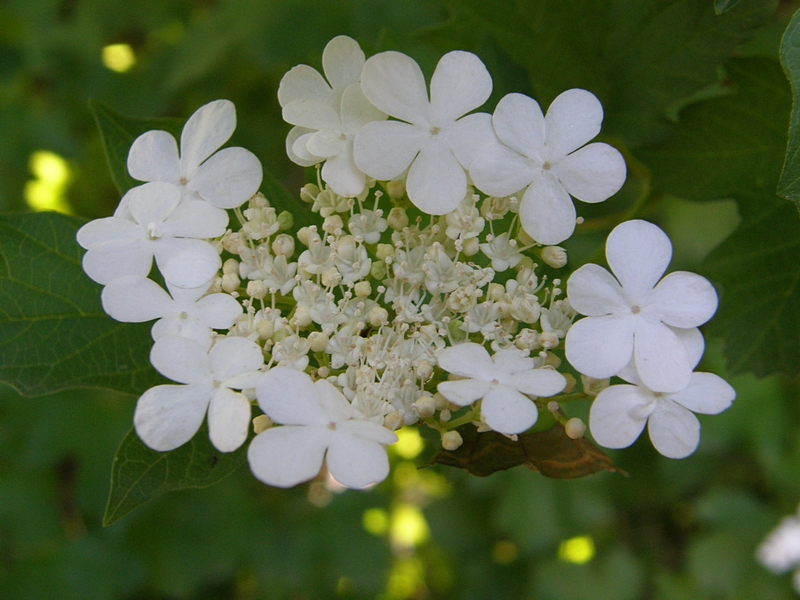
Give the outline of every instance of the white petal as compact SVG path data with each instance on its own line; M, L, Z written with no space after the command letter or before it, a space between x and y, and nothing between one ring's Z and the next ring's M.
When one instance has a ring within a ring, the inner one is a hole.
M689 385L683 390L669 396L675 402L694 412L706 414L717 414L728 408L735 398L737 392L724 380L715 374L699 372L692 375Z
M443 131L448 145L464 169L469 169L476 156L485 149L499 144L491 122L491 116L486 113L474 113L464 117Z
M196 173L192 183L193 188L201 197L217 207L226 209L239 207L257 192L262 180L262 165L253 153L243 148L231 147L220 151L203 163Z
M324 101L333 106L335 96L329 85L318 71L307 65L298 65L286 73L281 80L278 91L279 102L282 107L291 102L301 99L314 99Z
M158 320L153 326L151 330L151 335L154 341L158 341L162 338L175 336L189 339L195 341L207 352L211 347L213 340L213 334L210 328L195 318L192 317L182 318L178 315L171 315Z
M250 424L251 410L250 403L244 395L226 388L217 388L211 398L208 410L209 437L213 445L222 452L230 452L236 450L246 441Z
M487 147L477 153L470 166L469 174L475 185L486 194L501 197L508 196L523 189L531 183L540 171L532 166L528 160L517 152L500 144Z
M181 196L180 190L175 184L164 182L151 182L131 189L125 195L128 200L128 207L132 216L139 224L146 226L152 223L160 224L173 212L180 202Z
M117 321L134 323L144 322L163 317L171 312L173 301L164 289L148 278L134 275L122 277L110 282L103 290L101 296L104 311Z
M703 335L697 328L681 329L670 327L687 349L689 357L690 365L694 369L700 361L704 352L705 346Z
M167 451L175 449L188 441L196 434L202 423L208 405L210 388L203 386L193 386L161 385L148 390L138 400L134 416L134 424L137 434L147 446L157 451Z
M489 381L493 378L495 371L495 366L486 348L480 344L473 342L463 342L446 348L440 352L437 358L439 366L446 371L461 376Z
M255 371L263 365L263 354L261 348L254 342L246 338L238 337L227 337L218 341L211 349L208 356L209 366L215 380L221 382L225 382L243 372Z
M341 90L352 84L358 83L365 63L365 56L358 43L350 37L341 35L336 37L329 41L323 52L322 59L323 69L327 79L335 90Z
M570 194L581 201L589 203L597 203L606 200L618 191L625 182L627 171L625 161L619 151L605 143L592 143L563 158L552 166L555 175Z
M540 397L550 397L562 391L566 387L567 381L561 374L554 370L547 368L539 368L517 373L503 380L500 382L523 393Z
M314 130L329 129L340 131L343 128L338 110L326 103L318 100L302 99L291 102L282 108L283 119L288 123Z
M362 193L366 184L366 176L356 165L352 157L352 152L348 149L340 154L328 159L323 166L321 174L323 180L327 182L333 191L338 194L345 197L355 197Z
M643 383L653 391L662 392L676 392L685 388L689 383L692 371L689 354L685 346L673 331L664 324L643 318L635 318L635 331L634 354L637 371Z
M670 262L672 254L672 247L668 237L661 229L651 223L641 220L629 220L615 227L609 235L606 242L606 257L611 270L620 282L632 302L637 303L643 301L661 277Z
M349 435L371 440L383 445L390 445L396 443L398 439L396 434L382 426L370 421L360 420L346 420L336 424L336 430L342 433Z
M347 132L353 133L369 122L377 120L385 120L388 116L371 104L364 94L359 84L355 84L348 87L343 94L341 104L341 118L342 124Z
M251 469L256 478L269 485L288 488L313 478L319 473L330 436L326 427L304 426L282 426L268 429L257 436L251 443L248 449L248 458Z
M431 139L422 149L410 167L406 183L408 197L422 212L432 215L442 215L453 211L458 207L466 194L467 186L466 173L450 149L443 143Z
M228 216L225 211L202 200L187 200L180 203L177 207L167 218L162 229L163 235L173 237L202 238L214 238L224 234L228 224Z
M345 151L346 147L346 136L331 129L325 129L312 134L305 142L307 151L316 156L324 158L328 158L336 156Z
M286 367L274 367L263 376L256 389L257 400L260 407L273 421L286 425L322 425L326 427L329 422L325 413L320 404L317 391L310 377L305 373Z
M415 126L395 121L374 121L366 124L356 135L354 141L354 160L359 169L371 177L380 181L387 181L395 178L402 174L408 167L430 135L427 131Z
M322 379L314 383L319 403L325 413L327 422L336 422L356 418L358 414L339 389L326 380Z
M551 174L545 173L533 181L525 193L520 203L519 215L522 228L536 241L545 245L553 245L558 244L571 236L575 228L576 214L572 200L558 181Z
M505 144L517 152L535 161L540 166L545 160L545 121L538 103L534 100L522 94L514 93L505 96L499 101L493 116L493 125L498 138Z
M108 217L90 221L80 228L77 233L77 241L83 248L88 249L98 244L110 242L120 242L134 240L141 238L142 236L140 228L137 224L130 220L118 217Z
M155 342L150 354L150 360L156 370L166 377L176 382L188 384L207 384L210 388L211 382L211 373L207 354L204 348L195 341L178 337L165 337Z
M708 280L701 276L690 272L679 271L671 273L661 280L651 294L643 311L669 325L680 328L692 328L701 325L709 320L717 309L718 300L716 292Z
M326 461L329 472L336 481L347 487L354 488L363 488L371 484L383 481L389 473L389 464L386 449L380 444L372 440L348 434L337 430L333 432L328 450Z
M209 327L215 329L227 329L231 327L236 320L242 313L242 307L234 298L227 294L223 293L214 293L199 299L193 312L195 317L204 323Z
M122 276L130 275L147 276L151 269L153 258L153 244L143 240L122 240L93 245L83 257L82 266L87 275L96 282L105 285Z
M145 133L137 138L132 144L128 154L127 165L128 171L133 178L142 181L164 181L178 184L180 177L180 161L177 142L173 136L166 131L154 130Z
M185 238L161 239L155 243L155 257L159 270L168 282L179 287L195 288L207 283L217 272L221 266L221 260L214 246L205 241Z
M507 348L496 351L491 357L492 362L494 366L493 370L492 379L500 374L505 376L524 371L527 371L534 368L535 364L534 360L527 355L527 353L515 348Z
M429 107L427 91L424 77L417 63L406 55L393 51L389 51L375 55L366 61L361 78L363 92L373 105L383 112L396 118L427 127L431 125L429 118Z
M614 385L603 390L595 399L592 404L589 417L589 427L592 435L597 443L608 448L623 448L631 445L640 435L650 412L648 406L654 401L654 397L646 389L630 385Z
M538 417L538 410L535 404L528 398L519 392L511 388L503 386L494 386L485 396L481 405L481 413L487 423L493 430L507 435L511 435L523 432L535 424Z
M209 103L200 108L189 118L183 129L181 137L181 170L184 176L191 176L196 168L208 158L229 139L236 127L236 116L234 104L227 100L218 100Z
M288 157L296 164L306 167L315 165L323 160L323 158L312 155L306 148L305 144L313 134L313 131L305 128L296 126L291 129L286 139L286 149Z
M464 379L466 380L449 381L445 381L438 384L437 389L447 400L459 406L466 406L482 398L488 393L492 385L488 382L475 379Z
M551 160L556 160L567 155L591 140L600 132L603 115L603 109L597 98L590 92L580 89L572 89L564 92L554 99L547 112L545 119L546 142L550 155Z
M565 341L565 351L567 359L573 367L581 373L597 379L603 379L613 376L623 369L629 362L633 353L634 341L632 320L610 316L588 317L575 323L568 332Z
M669 458L679 459L688 456L693 453L699 444L700 432L700 424L692 412L674 402L664 399L657 403L656 408L650 417L648 425L649 434L653 445L659 453Z
M630 305L626 300L619 282L605 269L595 264L585 264L572 274L567 283L567 295L571 305L578 313L589 316L601 316L611 314L625 314L630 312Z
M462 51L453 51L444 55L438 63L431 80L430 92L431 104L431 124L442 126L455 120L485 103L492 91L492 79L482 61L474 54Z

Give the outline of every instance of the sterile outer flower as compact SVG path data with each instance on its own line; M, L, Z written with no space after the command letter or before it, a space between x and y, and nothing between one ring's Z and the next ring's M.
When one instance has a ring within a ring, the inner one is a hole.
M569 301L573 309L586 317L573 324L566 336L566 358L579 372L599 380L615 375L634 358L637 371L645 385L657 392L678 392L689 384L693 367L687 350L671 327L682 329L694 328L708 321L717 309L717 295L711 284L704 278L696 274L682 271L674 272L659 280L670 262L672 249L669 239L658 227L646 221L636 220L620 224L610 233L606 243L606 259L616 278L603 268L594 264L584 265L572 274L567 285Z
M800 508L797 514L785 517L780 523L759 546L756 552L756 559L774 574L780 574L796 567L793 579L793 584L796 591L800 594L800 569L796 569L800 563Z
M715 374L700 372L693 373L687 386L678 392L668 393L653 392L639 378L632 364L618 374L632 385L613 385L601 391L592 403L589 420L589 426L596 443L609 448L623 448L632 444L639 436L647 422L649 435L654 446L662 455L671 458L684 458L694 452L700 441L700 425L694 413L717 414L728 408L735 397L735 391L728 383ZM695 366L702 354L702 336L696 328L680 332L679 337L691 356L691 367Z
M167 283L168 293L152 280L139 276L126 276L112 281L102 290L101 299L105 312L118 321L138 323L158 319L150 332L155 341L168 336L177 336L191 339L199 343L206 351L211 348L213 337L212 329L229 329L242 314L242 307L232 296L222 293L205 294L211 283L195 288L180 288Z
M361 83L364 94L377 108L400 121L375 121L367 124L356 134L354 148L355 163L370 177L383 181L399 178L408 168L406 188L409 199L424 213L443 216L457 208L468 190L466 173L476 152L485 145L497 143L491 125L491 116L482 112L459 118L482 105L489 97L492 87L491 77L478 57L468 52L456 51L446 54L439 62L431 79L429 100L424 75L414 60L398 52L391 51L378 54L367 60L362 73Z
M83 259L83 268L90 278L104 285L119 277L130 275L148 276L154 256L161 273L169 282L179 287L198 287L208 282L216 273L221 263L218 253L211 244L198 238L213 238L224 234L228 219L225 212L197 199L181 201L179 189L169 183L153 182L129 190L124 198L130 218L115 216L94 220L83 226L77 233L77 242L88 250Z
M545 117L535 100L518 93L508 94L498 103L492 119L496 135L503 144L491 145L479 152L469 169L472 180L481 191L493 196L508 196L525 188L519 207L521 227L536 241L546 245L555 245L571 236L575 226L576 212L570 195L584 202L595 203L604 201L620 189L625 180L626 170L624 159L616 149L604 143L586 144L600 132L603 110L597 98L585 89L571 89L560 94L551 104Z
M549 368L535 368L535 361L527 356L525 352L512 348L500 350L491 356L481 344L467 342L445 348L438 356L439 366L446 371L468 379L441 382L438 386L438 391L451 402L459 406L465 406L482 399L481 410L482 418L494 430L507 435L521 433L535 424L538 416L537 407L528 396L549 397L562 391L566 385L566 379L559 373Z
M168 451L180 446L192 438L200 427L207 412L210 441L221 452L230 452L241 446L247 438L251 412L249 400L242 394L236 391L255 387L262 374L258 369L263 365L263 352L254 342L240 337L229 337L219 340L208 353L196 341L178 337L165 337L154 344L150 357L152 365L162 374L172 380L186 385L159 385L145 392L138 401L134 416L134 424L138 435L147 446L158 451Z
M353 488L362 488L384 480L390 471L385 445L396 443L397 435L377 423L365 420L350 404L341 392L326 380L313 381L307 374L290 368L276 367L266 373L256 388L257 403L272 421L283 426L270 428L257 436L248 448L248 457L251 469L256 477L267 484L279 487L291 487L316 476L325 458L330 475L342 485Z
M184 199L206 200L215 206L226 209L239 207L257 192L262 179L262 167L256 156L244 148L234 147L218 150L231 136L236 126L235 106L229 100L217 100L203 106L188 119L181 133L180 154L175 138L166 131L155 130L147 132L136 139L130 149L127 164L130 175L141 182L160 181L172 183L184 192Z

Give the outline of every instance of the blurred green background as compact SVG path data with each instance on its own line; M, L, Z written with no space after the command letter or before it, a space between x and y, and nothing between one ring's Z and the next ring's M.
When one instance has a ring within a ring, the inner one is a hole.
M101 527L114 451L131 424L135 398L83 390L36 398L20 398L9 388L0 388L0 597L6 599L138 599L503 598L614 600L778 599L795 597L788 576L775 577L754 562L755 546L800 499L800 419L798 383L776 375L761 380L748 375L729 378L739 394L732 408L717 417L700 417L704 429L699 450L683 462L658 456L645 436L630 449L609 454L631 476L605 473L574 481L551 481L521 467L480 480L451 469L418 469L426 454L416 433L406 433L391 454L394 468L389 480L370 492L335 492L316 482L286 492L261 485L244 469L212 488L171 493L154 500L107 529ZM118 201L87 100L99 100L126 115L186 117L211 99L228 98L236 104L240 125L231 142L250 149L291 189L299 189L306 175L285 157L284 139L289 127L282 122L275 93L282 74L298 62L318 67L325 43L339 33L354 36L368 54L394 48L413 55L429 75L442 52L455 46L480 53L495 77L496 95L510 91L534 93L524 68L505 55L493 37L462 31L464 20L454 19L459 2L360 0L223 0L134 2L118 0L3 0L0 4L0 212L18 212L49 205L89 219L111 214ZM731 199L699 204L666 196L645 214L666 228L676 246L675 268L693 268L738 225L737 206ZM785 2L735 55L776 57L780 35L798 2ZM702 368L725 374L720 345L710 340ZM560 29L554 33L566 39L592 31L591 15L584 30ZM598 3L569 0L563 10L577 13ZM712 0L672 2L709 11ZM585 416L589 406L578 406L573 413ZM590 253L577 241L574 253Z

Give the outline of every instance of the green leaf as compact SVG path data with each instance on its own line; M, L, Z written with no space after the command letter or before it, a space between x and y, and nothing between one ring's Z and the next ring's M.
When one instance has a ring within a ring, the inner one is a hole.
M495 472L523 465L549 478L568 479L586 476L603 470L624 473L614 465L610 458L584 438L575 440L568 437L562 426L555 426L546 431L520 434L517 441L493 431L478 433L474 425L467 424L457 428L464 442L456 451L439 450L431 459L429 464L441 464L464 469L476 476L485 477Z
M114 321L103 312L100 303L100 287L85 276L81 267L81 250L75 240L76 232L82 222L55 212L0 216L0 380L27 396L46 394L73 387L97 387L137 394L164 380L150 367L149 354L152 343L147 324L124 324Z
M774 194L780 175L791 103L789 88L776 60L760 58L734 59L725 66L731 83L728 95L693 104L682 111L675 135L668 142L639 151L638 156L652 171L653 188L691 200L736 199L743 222L730 238L708 256L701 270L720 290L719 311L707 326L707 332L725 339L725 354L730 373L751 372L759 376L781 371L797 374L800 351L800 252L800 221L795 207Z
M789 139L786 157L777 192L782 196L793 201L800 207L800 104L798 100L800 96L800 11L797 11L791 20L782 38L780 50L781 62L787 77L791 83L792 91L795 101L792 110L789 128Z
M229 475L246 462L247 442L232 453L223 453L215 449L209 439L206 423L190 441L176 449L168 452L157 452L146 447L132 428L122 441L115 455L112 467L111 489L103 521L104 526L111 525L144 503L167 492L182 489L208 487Z
M739 4L740 0L714 0L714 7L716 14L720 15L730 10Z
M112 178L118 190L121 195L140 183L128 175L127 166L127 158L130 147L137 137L150 130L163 130L169 132L179 140L184 121L183 119L167 118L138 118L121 115L103 103L95 100L90 100L89 105L100 133Z
M444 27L444 34L474 45L479 32L488 32L515 62L526 69L537 100L546 108L560 92L576 87L588 89L598 96L605 108L604 133L621 139L630 147L655 142L669 131L669 122L666 115L671 106L718 81L718 68L738 46L764 24L778 4L773 0L742 0L735 10L717 17L710 2L691 0L629 0L612 3L605 0L584 0L569 2L558 0L449 0L455 18Z

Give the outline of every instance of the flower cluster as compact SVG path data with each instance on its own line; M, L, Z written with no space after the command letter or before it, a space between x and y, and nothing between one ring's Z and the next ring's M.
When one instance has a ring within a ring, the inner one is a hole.
M314 478L323 468L343 486L362 488L383 480L389 471L386 447L396 441L395 429L420 423L439 431L444 449L455 450L462 442L456 427L470 423L515 438L535 424L541 411L552 411L571 437L581 437L585 428L567 420L557 406L578 383L560 370L563 354L586 379L583 397L595 391L589 427L598 442L611 448L631 444L648 420L654 445L668 457L686 456L698 445L699 425L690 411L717 413L733 401L732 389L714 375L692 372L704 347L698 327L714 313L717 297L709 283L697 275L675 272L656 285L669 261L672 246L657 226L641 221L624 222L609 235L606 257L616 277L594 264L579 268L566 283L541 276L537 260L557 269L567 265L566 251L556 245L572 234L577 218L571 198L600 203L621 188L627 172L621 153L605 143L588 143L601 131L602 107L585 89L561 93L544 116L536 101L516 93L502 99L493 114L475 112L489 97L493 82L479 58L467 52L450 52L441 59L428 86L416 62L401 53L384 52L367 59L354 39L338 36L325 47L322 74L301 64L284 75L278 95L285 120L294 126L285 141L289 158L303 166L319 165L317 181L304 186L299 195L319 217L317 225L295 229L291 212L280 211L258 192L262 166L243 148L219 149L235 130L235 107L222 99L202 107L186 122L179 145L169 133L154 130L139 137L130 148L128 170L142 184L127 192L114 216L88 223L79 232L87 275L104 286L102 304L110 316L125 322L153 321L152 366L177 384L150 388L138 401L134 420L137 433L150 448L166 452L193 438L206 418L211 442L224 453L245 445L251 424L256 434L247 451L253 474L267 484L286 487ZM606 387L597 396L596 381L617 375L631 384ZM167 289L149 278L154 260Z

